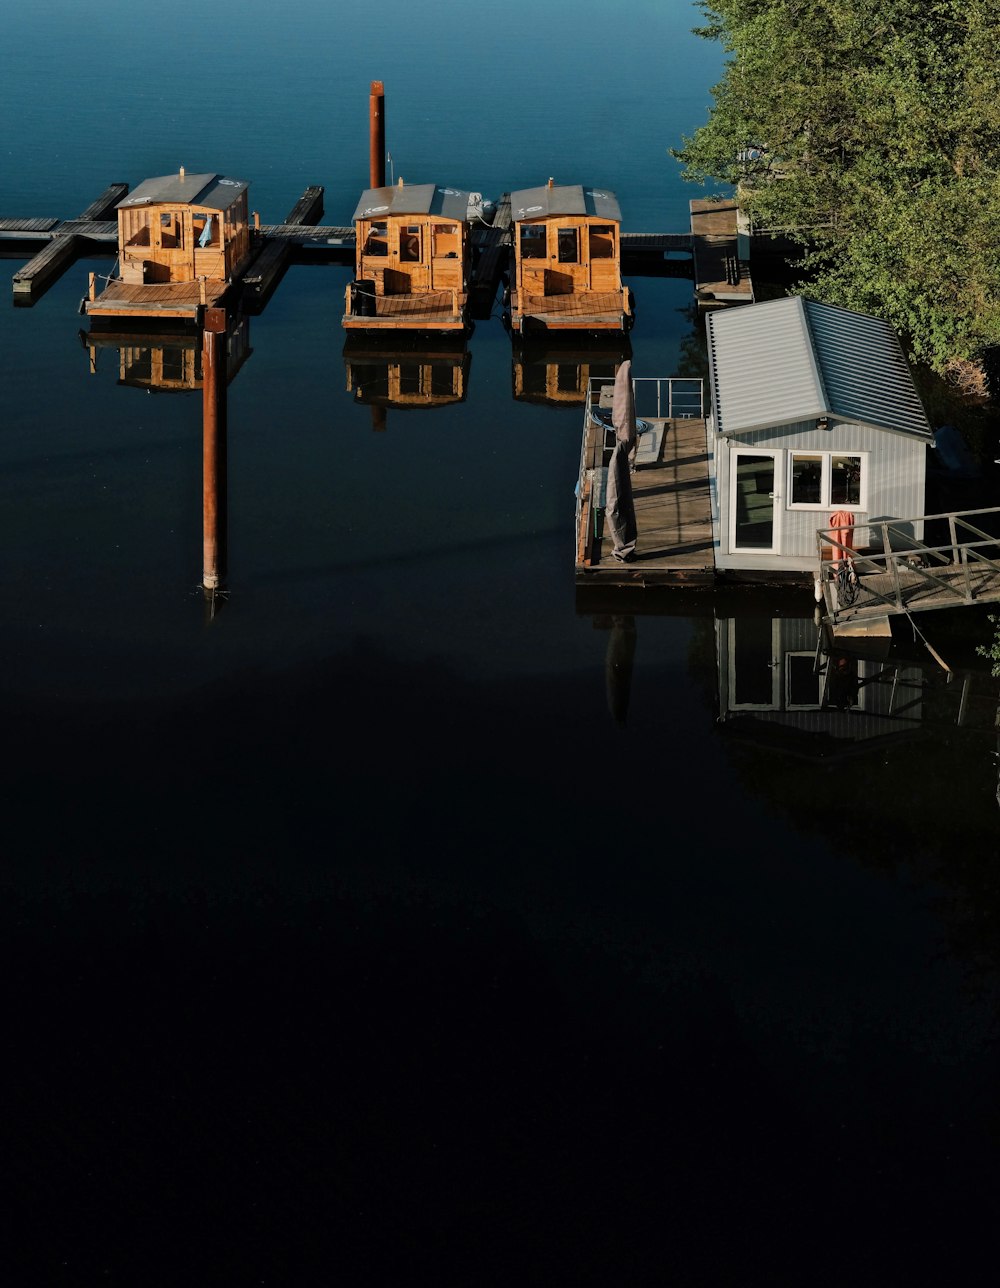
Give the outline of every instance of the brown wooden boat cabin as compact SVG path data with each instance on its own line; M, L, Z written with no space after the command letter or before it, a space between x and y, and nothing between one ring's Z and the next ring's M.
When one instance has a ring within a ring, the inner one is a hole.
M532 330L628 331L634 322L634 303L631 290L622 285L620 255L620 209L615 195L607 190L571 185L555 185L551 179L547 186L511 192L511 214L513 226L511 281L504 300L504 323L521 335Z
M95 278L91 277L90 298L84 301L84 311L91 316L197 319L202 308L216 306L244 270L252 252L247 182L214 174L187 174L183 168L176 174L146 180L118 204L118 277L112 277L103 291L96 295Z
M356 240L356 280L348 284L343 326L350 331L400 331L467 332L472 329L468 314L468 290L471 266L470 193L431 184L405 186L401 179L396 186L368 189L363 193L353 216Z

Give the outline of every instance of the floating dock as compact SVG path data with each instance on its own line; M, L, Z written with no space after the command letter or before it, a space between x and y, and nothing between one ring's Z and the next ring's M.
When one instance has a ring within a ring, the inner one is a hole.
M748 260L740 255L739 214L735 200L707 198L691 200L690 215L695 297L700 308L711 308L726 305L753 303L754 295Z
M604 514L608 466L615 437L589 413L592 405L611 408L613 378L591 390L584 413L585 427L578 487L576 585L593 587L710 586L716 581L706 427L699 381L636 381L638 414L651 427L640 436L635 471L631 477L638 532L635 561L624 564L612 556L610 541L604 538ZM656 386L656 415L646 414L643 405L648 386ZM696 400L686 389L698 385Z

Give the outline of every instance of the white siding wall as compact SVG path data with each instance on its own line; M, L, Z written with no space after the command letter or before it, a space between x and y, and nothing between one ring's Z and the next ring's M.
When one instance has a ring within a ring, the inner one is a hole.
M714 445L718 492L719 539L717 565L720 569L778 571L812 573L816 565L816 529L826 527L829 511L785 510L789 451L863 452L867 454L867 511L858 513L858 523L885 518L908 518L924 512L927 443L905 436L854 424L834 424L830 430L818 430L812 420L800 424L754 431L734 440L716 440ZM780 553L769 555L732 551L730 527L730 453L735 448L779 450L778 481L780 516ZM919 541L923 534L921 523L912 533ZM859 544L867 539L864 534L858 534Z

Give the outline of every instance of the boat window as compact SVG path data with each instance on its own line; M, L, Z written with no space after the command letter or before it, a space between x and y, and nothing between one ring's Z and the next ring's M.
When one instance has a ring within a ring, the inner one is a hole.
M578 230L574 228L558 228L558 263L579 263L578 248Z
M195 213L192 220L192 231L198 248L219 247L220 220L211 214Z
M433 243L433 256L438 257L458 257L460 243L457 225L448 224L446 225L433 225L432 229Z
M591 260L609 258L614 258L614 230L612 226L591 225L589 229L589 255Z
M399 257L401 262L421 262L421 229L419 225L401 227L400 234L400 244Z
M178 212L162 212L160 218L160 245L164 248L177 248L183 245L181 230L181 220Z
M525 224L520 228L520 253L522 259L546 259L546 225L532 224Z
M127 235L125 244L131 246L150 246L151 240L150 222L148 211L129 211L126 216L127 220L126 229Z
M363 253L367 255L387 255L388 249L387 223L379 222L370 225Z

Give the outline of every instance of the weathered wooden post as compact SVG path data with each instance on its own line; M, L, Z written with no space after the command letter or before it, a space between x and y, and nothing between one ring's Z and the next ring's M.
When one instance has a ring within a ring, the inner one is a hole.
M372 81L370 85L370 187L379 188L385 186L385 110L384 87L382 81Z
M209 308L204 311L202 365L203 397L203 579L202 586L207 598L213 599L225 573L225 470L226 432L226 311L222 308Z

